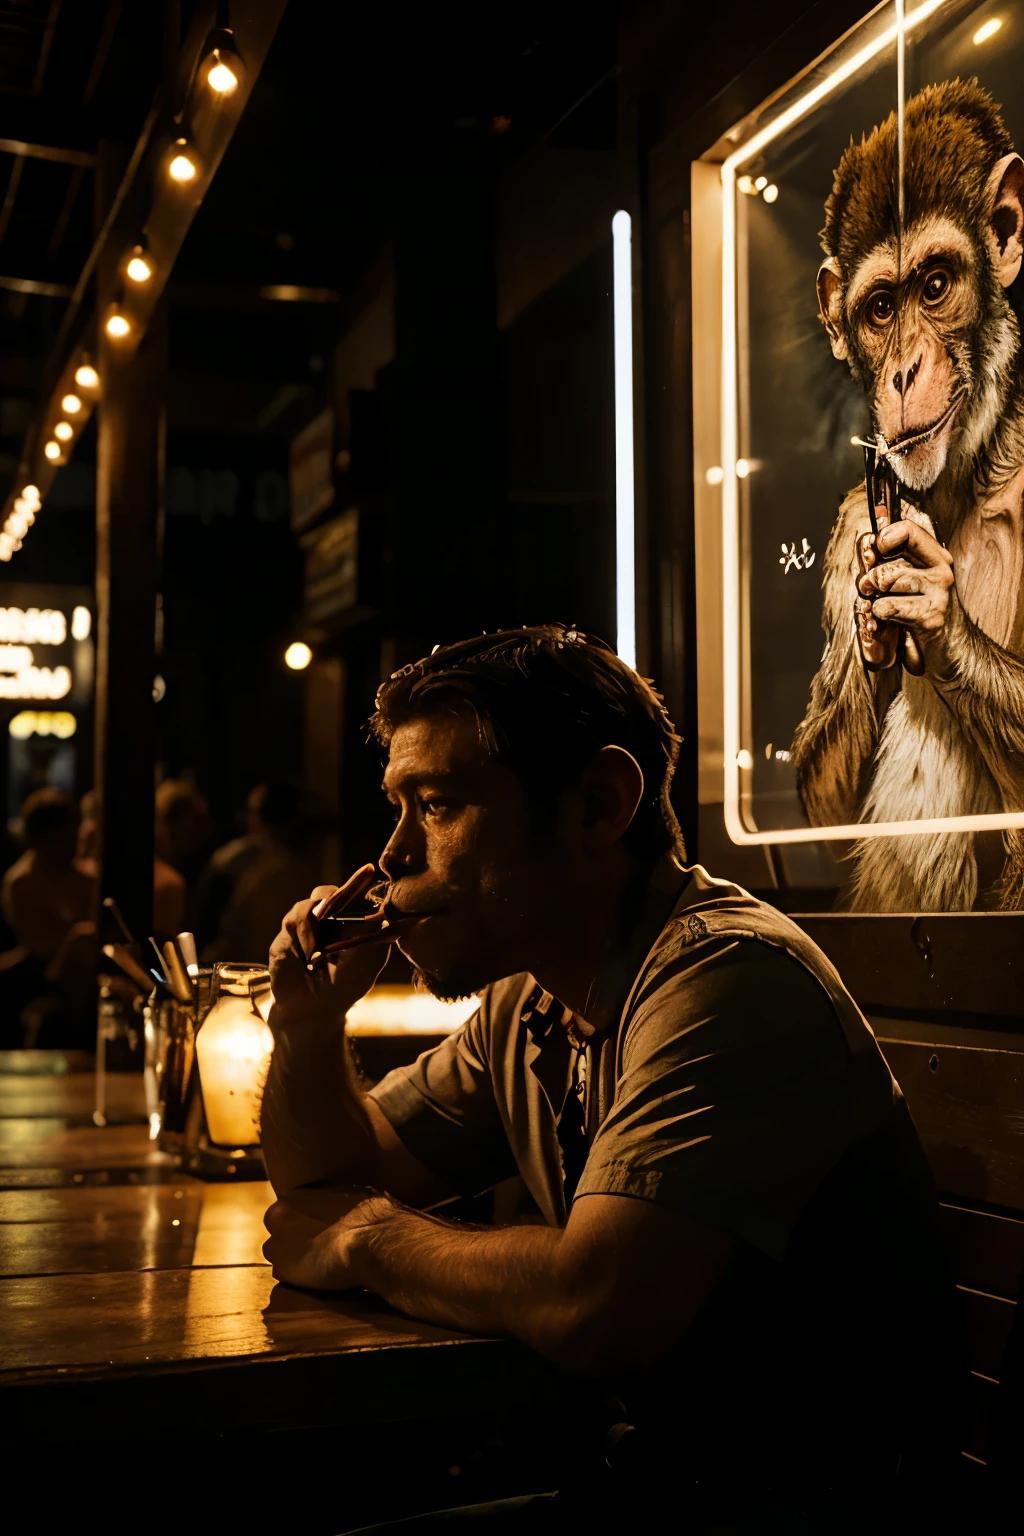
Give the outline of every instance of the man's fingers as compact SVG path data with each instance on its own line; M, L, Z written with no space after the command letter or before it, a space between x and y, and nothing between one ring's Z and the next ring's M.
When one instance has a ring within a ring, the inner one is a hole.
M376 881L376 870L374 864L366 864L359 869L340 887L333 888L329 893L325 888L322 898L311 913L315 920L331 913L336 913L341 911L364 894ZM320 895L322 889L318 888L313 895Z

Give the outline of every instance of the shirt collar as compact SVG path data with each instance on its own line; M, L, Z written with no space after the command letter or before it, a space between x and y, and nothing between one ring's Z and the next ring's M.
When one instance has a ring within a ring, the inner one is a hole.
M598 978L584 1018L577 1014L573 1022L582 1036L603 1035L617 1027L624 1007L641 968L691 878L691 871L683 868L672 854L666 854L655 867L632 912L624 944L610 955Z

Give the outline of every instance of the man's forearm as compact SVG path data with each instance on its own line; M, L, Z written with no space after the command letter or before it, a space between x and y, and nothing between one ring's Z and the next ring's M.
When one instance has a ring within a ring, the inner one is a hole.
M299 1187L325 1180L341 1183L368 1183L373 1179L376 1146L349 1054L342 1021L325 1016L290 1027L275 1028L275 1046L262 1098L261 1141L270 1181L279 1199Z
M402 1311L433 1322L478 1333L495 1333L517 1338L549 1357L566 1364L579 1326L581 1296L564 1282L561 1250L566 1240L563 1231L534 1226L476 1229L463 1227L383 1202L371 1202L371 1219L353 1253L353 1278Z

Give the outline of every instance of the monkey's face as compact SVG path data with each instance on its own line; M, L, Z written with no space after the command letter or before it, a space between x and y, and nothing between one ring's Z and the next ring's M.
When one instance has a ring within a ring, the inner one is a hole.
M1015 153L993 167L979 229L964 228L950 216L935 211L909 225L900 244L894 233L871 248L846 272L835 257L827 258L818 273L819 307L836 356L847 359L853 374L865 392L881 447L901 480L911 489L924 490L934 484L952 457L968 463L994 429L1006 397L1020 336L1004 290L1021 269L1023 213L1020 196L1024 167Z
M847 287L845 302L849 358L868 397L875 430L881 434L899 476L909 486L922 489L933 484L945 466L963 408L973 395L978 363L972 343L977 333L980 307L978 255L970 240L945 219L934 219L907 233L899 269L894 244L877 247L862 261Z

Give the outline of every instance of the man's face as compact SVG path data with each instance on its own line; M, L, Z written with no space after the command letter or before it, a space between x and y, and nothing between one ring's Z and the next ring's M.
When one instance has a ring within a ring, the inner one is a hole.
M428 913L402 940L400 948L423 974L432 991L445 998L466 995L499 978L530 968L537 936L550 933L559 896L557 843L540 843L531 826L519 780L512 772L494 762L481 745L475 721L448 714L418 718L395 730L383 787L396 812L397 826L379 862L392 884L388 905L398 912Z

